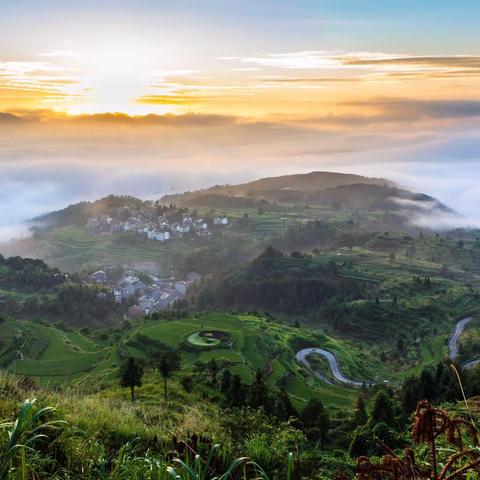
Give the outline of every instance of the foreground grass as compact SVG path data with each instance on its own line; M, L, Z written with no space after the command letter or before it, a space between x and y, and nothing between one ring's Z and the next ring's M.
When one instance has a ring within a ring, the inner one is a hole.
M284 477L291 474L287 459L290 450L297 448L302 439L302 434L286 424L281 427L272 425L261 414L250 412L231 418L221 409L198 394L185 392L177 383L172 382L167 403L162 397L162 388L154 382L155 378L151 373L144 386L138 389L136 404L128 401L128 393L113 385L109 389L90 393L73 389L58 391L43 389L28 392L11 376L0 374L0 418L5 420L0 429L0 479L54 478L63 479L114 479L219 478L227 478L235 470L243 471L242 478L267 478L267 474ZM265 470L257 464L256 459L265 461ZM37 402L23 400L35 397ZM235 433L232 429L233 424L239 430Z

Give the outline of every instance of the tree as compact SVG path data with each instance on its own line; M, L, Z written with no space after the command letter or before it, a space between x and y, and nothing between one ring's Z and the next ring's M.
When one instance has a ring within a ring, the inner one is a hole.
M216 361L215 358L212 358L208 363L208 369L211 376L213 386L217 385L216 384L218 371L218 366Z
M300 414L300 420L303 426L303 428L308 439L312 441L319 441L322 448L324 446L327 438L330 425L328 414L325 409L323 403L317 399L311 399L304 408Z
M236 407L240 407L244 406L246 398L246 392L245 387L242 381L240 376L238 374L234 374L232 378L231 385L227 396L229 401L232 406Z
M142 385L143 367L132 357L130 357L127 362L122 365L120 374L121 376L120 382L121 386L125 388L129 387L131 392L131 401L134 402L135 400L135 387Z
M270 411L271 403L268 388L264 381L263 375L259 370L256 374L255 381L251 385L249 391L249 403L252 408L257 408L264 407L266 411Z
M225 394L230 390L232 377L230 372L228 369L223 372L220 387L221 392Z
M423 369L421 373L420 378L421 398L426 400L431 401L435 398L436 394L435 382L434 377L430 369Z
M169 352L167 353L159 351L153 355L152 360L152 364L158 371L164 380L164 396L167 401L167 383L168 379L172 376L174 372L180 369L181 364L180 359L180 355L176 352Z
M163 378L164 382L164 398L166 402L167 400L167 381L171 374L171 370L170 365L166 356L164 356L161 361L158 368L160 373Z
M395 427L396 425L395 417L393 407L389 397L385 391L381 389L374 398L374 402L370 417L370 422L373 426L383 421L387 426Z
M297 417L298 413L293 406L288 395L284 389L282 389L276 398L274 407L275 409L275 414L279 419L283 420L287 420L293 417Z
M405 380L402 386L400 394L400 398L404 412L407 414L411 414L414 410L418 402L421 398L421 387L417 378L411 377Z
M360 394L357 399L354 410L354 415L352 423L353 429L366 424L368 420L368 414L367 414L365 402L363 394Z

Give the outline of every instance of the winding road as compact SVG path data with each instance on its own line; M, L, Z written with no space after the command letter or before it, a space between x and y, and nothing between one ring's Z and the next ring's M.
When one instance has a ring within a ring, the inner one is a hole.
M351 379L345 376L342 371L339 363L334 353L321 348L306 348L296 352L296 360L312 370L315 377L330 385L336 385L336 382L355 387L360 387L365 383ZM470 316L460 320L456 323L454 331L448 342L449 354L450 358L454 360L459 356L459 340L467 324L472 321L472 317ZM335 382L318 370L313 369L311 364L307 358L312 354L317 354L326 359L330 367L331 373L335 380ZM462 366L462 370L472 368L480 363L480 360L472 360L465 362Z
M458 321L455 327L453 335L449 338L448 346L450 354L450 359L454 360L458 357L459 351L459 340L466 326L472 319L472 317L467 317L459 321Z
M356 387L362 387L363 382L358 381L347 378L343 373L337 358L332 352L319 348L308 348L300 350L296 354L296 358L298 362L302 363L310 369L311 365L307 357L312 354L316 354L320 355L326 359L329 365L332 374L336 381ZM332 385L336 384L318 370L313 370L315 376L326 383Z
M460 337L463 333L466 326L472 319L472 317L467 317L457 322L453 335L450 338L448 344L451 359L454 360L458 357L459 353L459 343ZM473 359L465 362L461 365L461 369L464 370L472 368L479 364L480 364L480 359Z

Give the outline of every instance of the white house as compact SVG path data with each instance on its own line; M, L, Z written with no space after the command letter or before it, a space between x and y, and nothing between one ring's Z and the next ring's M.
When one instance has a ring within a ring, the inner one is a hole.
M183 281L179 281L175 282L175 291L182 296L185 296L187 291L188 285L189 287L189 282Z
M170 233L167 231L156 231L153 236L153 240L154 239L161 242L166 241L170 239Z
M144 231L148 239L154 239L155 237L156 232L155 230L150 228L146 228Z
M133 275L128 275L128 276L124 278L124 281L132 285L139 281L138 277L137 277Z
M121 296L121 300L126 299L134 295L135 293L135 287L131 284L125 281L120 281L114 291L114 295L115 295L115 291L119 291Z
M114 297L115 302L117 303L121 303L122 301L122 290L118 288L114 288L112 292Z
M189 283L196 283L200 281L202 277L201 276L201 275L195 272L189 272L187 275L187 279Z
M143 292L146 287L145 283L139 280L138 280L133 284L134 290L135 288L135 293L143 293Z
M194 224L194 228L198 230L207 230L208 228L208 224L202 219L198 220L195 220Z
M145 296L141 296L138 300L138 304L142 310L146 313L148 313L152 308L154 304L154 300L151 296L143 295Z
M92 272L91 278L97 283L105 283L107 278L106 276L106 272L104 271L98 271L93 273Z
M155 305L155 309L160 310L165 310L170 308L175 301L182 297L181 296L178 292L174 291L169 291L171 292L164 292L161 297L156 303Z
M183 234L187 233L190 231L190 227L191 226L187 225L176 224L176 226L175 228L178 233Z

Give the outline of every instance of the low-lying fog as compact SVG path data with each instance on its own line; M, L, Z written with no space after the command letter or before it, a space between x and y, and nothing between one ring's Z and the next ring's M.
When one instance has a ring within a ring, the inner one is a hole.
M461 221L452 217L426 214L420 221L424 224L448 228L458 225L480 225L477 207L480 200L480 159L477 155L480 143L476 129L454 130L437 126L433 133L408 128L371 130L367 128L350 130L314 128L310 125L244 121L229 117L193 116L144 124L113 119L103 121L46 123L36 120L0 124L0 241L29 234L24 222L42 213L58 209L82 200L92 200L111 193L135 195L144 198L157 198L165 193L205 187L221 183L237 183L262 177L321 170L357 173L372 176L389 178L410 189L432 195L465 216Z

